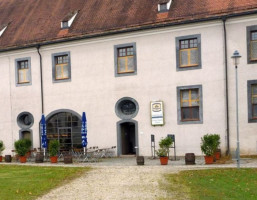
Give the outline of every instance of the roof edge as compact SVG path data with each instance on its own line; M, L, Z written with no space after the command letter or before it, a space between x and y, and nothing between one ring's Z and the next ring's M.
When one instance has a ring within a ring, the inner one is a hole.
M177 22L164 23L158 24L152 24L139 27L133 27L126 29L109 31L101 33L71 37L63 39L54 40L43 42L38 42L31 44L20 46L13 47L9 47L2 49L0 49L0 53L17 50L31 48L38 48L39 46L43 46L61 43L75 41L79 40L95 38L100 37L113 35L132 32L146 30L166 27L179 25L196 23L209 21L220 20L225 20L229 18L231 18L250 15L257 14L257 10L253 10L255 11L250 11L239 13L235 13L224 15L218 16L214 16L206 18L189 20Z

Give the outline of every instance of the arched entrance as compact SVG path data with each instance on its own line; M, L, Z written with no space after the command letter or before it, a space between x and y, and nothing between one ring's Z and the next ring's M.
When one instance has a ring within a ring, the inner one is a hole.
M60 149L63 150L69 150L75 147L76 148L82 148L81 129L81 116L77 113L71 110L61 109L63 110L58 110L51 113L46 117L47 134L47 138L48 144L52 139L57 139L60 143Z
M118 122L117 123L117 146L118 156L123 155L139 155L138 142L138 125L137 121L133 120L122 120Z

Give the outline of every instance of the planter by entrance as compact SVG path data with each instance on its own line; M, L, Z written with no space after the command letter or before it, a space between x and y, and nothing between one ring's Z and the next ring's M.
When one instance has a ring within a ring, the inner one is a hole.
M144 156L137 156L137 165L144 165Z
M58 157L59 156L52 156L50 157L51 163L57 163Z
M213 156L206 156L204 157L205 159L205 164L213 164Z
M38 153L36 154L35 163L43 163L44 157L45 156L41 153Z
M5 162L9 163L13 160L12 159L11 155L5 155Z
M221 154L221 150L219 149L215 152L214 156L215 155L216 160L220 160Z
M194 165L195 163L195 154L193 153L186 153L185 156L185 164L188 165Z
M73 163L72 158L72 156L70 155L65 155L64 158L64 164L69 164Z
M168 157L160 157L160 161L161 165L167 165L168 163Z
M26 163L27 159L27 157L25 156L21 156L19 157L20 163Z

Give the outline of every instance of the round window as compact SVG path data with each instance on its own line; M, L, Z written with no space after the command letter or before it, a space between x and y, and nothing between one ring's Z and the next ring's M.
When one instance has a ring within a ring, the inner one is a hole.
M137 114L139 109L138 104L133 98L128 97L124 97L117 102L115 107L115 111L118 117L122 119L129 119L134 118Z
M17 118L17 122L20 128L29 128L33 125L34 121L34 119L31 113L27 112L23 112L19 114Z

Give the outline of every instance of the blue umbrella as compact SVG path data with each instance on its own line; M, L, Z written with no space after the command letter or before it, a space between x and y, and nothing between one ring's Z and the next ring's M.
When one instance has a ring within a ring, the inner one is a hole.
M47 147L47 142L46 127L46 123L44 114L43 113L41 120L41 124L40 122L41 126L41 138L42 148L44 148L44 157L45 155L45 150Z
M85 153L85 149L87 146L87 121L85 112L84 111L82 115L81 128L82 142L82 146L84 150L84 155Z

